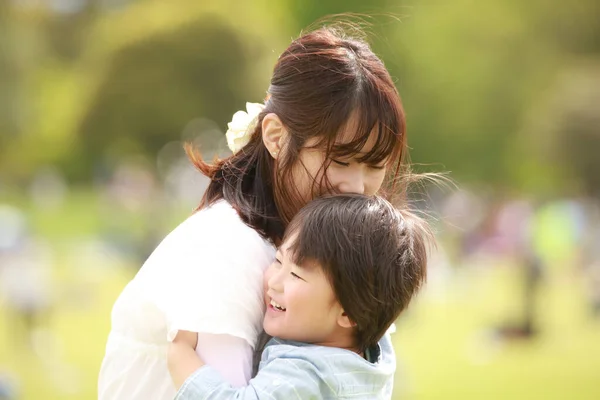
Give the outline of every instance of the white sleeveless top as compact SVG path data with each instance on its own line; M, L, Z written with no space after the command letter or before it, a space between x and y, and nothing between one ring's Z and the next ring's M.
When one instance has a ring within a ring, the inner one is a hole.
M232 379L234 384L245 384L249 378L252 365L252 352L262 327L264 309L263 294L263 271L274 260L275 248L254 230L243 223L235 210L226 201L221 200L210 207L199 211L185 221L163 240L117 299L112 312L112 324L98 381L99 400L173 399L176 392L167 369L166 354L168 344L180 330L199 332L198 352L204 356L206 362L221 371L242 371ZM211 355L219 348L225 350Z

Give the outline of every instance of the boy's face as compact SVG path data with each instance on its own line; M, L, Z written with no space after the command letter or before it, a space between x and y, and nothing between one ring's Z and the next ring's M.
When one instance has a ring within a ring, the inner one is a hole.
M308 268L303 268L294 264L288 251L289 239L277 251L276 259L270 267L265 271L265 300L267 308L263 325L266 332L270 335L284 339L336 347L348 348L352 347L352 338L351 325L336 297L329 282L319 266L312 266Z

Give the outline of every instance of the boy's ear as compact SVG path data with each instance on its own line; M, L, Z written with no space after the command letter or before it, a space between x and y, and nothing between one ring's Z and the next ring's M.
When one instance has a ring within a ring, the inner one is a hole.
M350 318L347 314L347 313L342 310L342 311L338 317L337 321L338 325L344 328L348 329L356 327L356 323L350 319Z
M280 119L275 113L269 113L263 118L262 125L262 138L265 146L274 159L278 158L282 145L287 138L287 131Z

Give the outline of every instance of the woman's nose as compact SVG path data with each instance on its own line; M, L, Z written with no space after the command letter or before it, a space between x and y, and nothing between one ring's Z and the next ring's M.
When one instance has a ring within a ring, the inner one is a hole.
M364 174L359 170L347 174L342 181L338 186L338 190L342 193L352 193L365 194L365 181Z

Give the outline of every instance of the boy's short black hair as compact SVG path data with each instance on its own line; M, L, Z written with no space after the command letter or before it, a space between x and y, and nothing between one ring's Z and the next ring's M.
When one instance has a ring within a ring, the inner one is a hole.
M326 275L338 300L351 320L356 324L356 346L363 350L376 344L399 315L407 306L426 279L427 247L433 236L425 221L407 210L398 210L382 197L351 194L345 194L320 198L311 202L296 215L286 231L286 238L295 237L288 249L295 264L301 267L318 264Z

